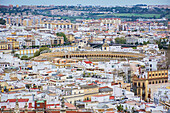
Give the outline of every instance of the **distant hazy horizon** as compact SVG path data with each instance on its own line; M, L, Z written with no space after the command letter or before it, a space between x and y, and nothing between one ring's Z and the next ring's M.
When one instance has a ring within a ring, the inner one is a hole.
M0 4L3 5L10 5L8 4L17 5L75 5L79 4L84 5L91 5L95 6L93 5L109 6L115 6L120 5L118 6L123 5L121 6L130 5L142 4L151 5L170 5L170 1L168 0L0 0Z

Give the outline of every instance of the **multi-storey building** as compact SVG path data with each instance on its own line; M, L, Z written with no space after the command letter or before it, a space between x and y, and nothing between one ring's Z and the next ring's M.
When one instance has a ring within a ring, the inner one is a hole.
M154 90L163 84L168 82L168 70L159 70L157 71L148 71L147 75L139 76L134 75L132 79L133 84L133 88L135 95L140 96L142 99L147 101L149 97L150 99L151 97L151 93L155 91L151 91Z
M109 27L117 24L118 25L122 24L121 23L121 19L119 18L107 18L103 19L99 19L101 20L101 25L103 25Z
M10 49L8 47L8 43L4 41L5 42L1 41L3 42L0 42L0 50L5 50Z
M8 39L7 37L8 43L8 49L19 49L19 42L15 40L17 39L9 37Z
M53 38L49 39L51 40L51 45L54 46L60 44L60 45L64 44L64 38L62 37L55 37L57 38Z

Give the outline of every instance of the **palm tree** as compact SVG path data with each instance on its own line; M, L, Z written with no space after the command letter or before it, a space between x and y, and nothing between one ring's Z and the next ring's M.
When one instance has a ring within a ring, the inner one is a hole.
M119 104L121 105L117 105L117 108L118 112L122 112L123 110L123 105Z

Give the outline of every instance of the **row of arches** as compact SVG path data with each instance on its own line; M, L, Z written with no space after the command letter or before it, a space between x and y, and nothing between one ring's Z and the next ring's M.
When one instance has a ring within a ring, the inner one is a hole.
M156 80L154 81L150 81L149 84L155 84L166 83L169 81L167 80Z
M116 58L130 58L135 57L137 56L125 55L120 55L106 54L78 54L80 55L76 54L72 54L74 55L65 55L61 56L61 54L59 57L67 58L78 57L83 57L81 58L88 57L103 57Z

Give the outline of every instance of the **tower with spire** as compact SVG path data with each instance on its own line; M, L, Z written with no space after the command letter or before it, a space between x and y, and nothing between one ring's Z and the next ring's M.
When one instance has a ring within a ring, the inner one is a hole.
M60 113L66 113L65 103L64 98L65 97L62 97L61 102L61 106Z
M16 104L14 110L15 113L20 113L19 108L18 97L16 100Z

